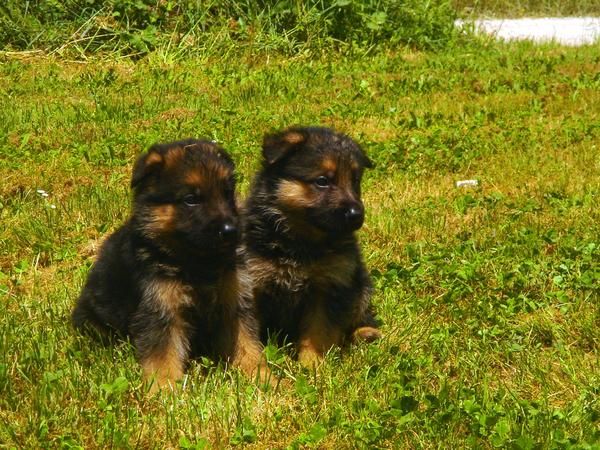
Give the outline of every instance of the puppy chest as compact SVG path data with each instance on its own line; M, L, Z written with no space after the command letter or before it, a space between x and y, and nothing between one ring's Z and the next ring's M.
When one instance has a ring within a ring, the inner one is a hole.
M146 286L146 297L153 302L165 312L177 314L183 310L195 310L202 312L210 313L215 308L218 303L218 293L216 288L209 286L195 286L181 281L175 278L154 280Z
M252 265L252 261L249 261L250 272L254 281L255 288L270 288L281 293L285 292L293 298L305 296L324 296L329 291L338 287L344 287L352 285L357 268L357 260L350 258L322 258L324 259L309 263L300 263L293 261L282 260L267 262L263 260L259 263Z

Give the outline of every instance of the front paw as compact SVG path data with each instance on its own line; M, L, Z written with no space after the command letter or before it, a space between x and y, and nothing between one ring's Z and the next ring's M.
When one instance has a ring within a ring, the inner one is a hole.
M267 362L265 358L261 358L257 360L253 359L250 361L246 361L240 362L236 365L246 374L246 376L256 381L260 384L269 384L274 375L272 373L268 366Z
M381 331L375 328L366 326L356 329L353 333L353 338L354 342L365 342L370 343L382 338L382 334Z
M150 386L148 394L153 395L163 390L168 390L173 391L176 389L177 381L183 377L183 369L180 367L171 367L157 366L153 364L143 364L143 378Z
M298 360L304 367L311 368L317 367L323 360L323 355L315 349L310 347L300 348L298 354Z

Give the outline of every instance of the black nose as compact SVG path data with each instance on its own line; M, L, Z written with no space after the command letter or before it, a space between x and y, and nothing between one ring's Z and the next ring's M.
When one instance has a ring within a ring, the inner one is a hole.
M356 205L347 208L344 214L345 219L347 224L350 228L354 230L359 229L362 225L364 221L364 211L362 207L358 205Z
M226 241L230 241L234 240L237 236L237 226L231 222L227 222L223 223L220 230L219 231L219 236L222 240Z

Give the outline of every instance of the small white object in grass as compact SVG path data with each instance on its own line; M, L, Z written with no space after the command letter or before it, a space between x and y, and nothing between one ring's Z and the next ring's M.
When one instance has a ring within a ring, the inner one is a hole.
M41 196L47 195L46 191L42 189L37 189L37 191L36 192L41 195L43 195Z
M53 204L51 204L48 206L52 209L56 209L56 206Z
M478 186L479 184L479 180L475 179L470 179L466 180L460 180L455 182L455 186L458 187L471 187Z

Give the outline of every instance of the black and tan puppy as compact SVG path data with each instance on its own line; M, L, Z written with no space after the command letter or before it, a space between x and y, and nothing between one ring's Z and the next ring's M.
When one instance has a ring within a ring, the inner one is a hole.
M320 360L323 354L333 346L341 346L353 339L372 341L380 337L370 303L372 287L354 233L364 222L364 209L360 196L361 179L364 167L371 167L371 163L360 147L349 137L326 128L304 128L298 127L265 137L263 145L263 167L257 176L245 208L243 250L251 277L263 341L271 333L296 344L299 361L308 366Z
M133 189L133 211L129 220L106 240L94 265L72 315L75 327L94 331L101 336L115 334L132 339L146 378L156 380L154 388L181 378L190 359L200 356L222 359L240 367L248 373L254 373L261 363L261 347L254 315L244 294L243 277L239 275L236 260L236 246L239 240L238 218L234 196L234 165L225 151L211 141L191 140L155 145L138 159L134 167L131 185Z

